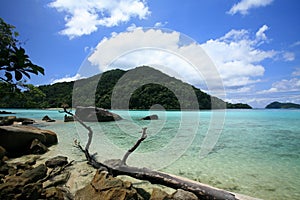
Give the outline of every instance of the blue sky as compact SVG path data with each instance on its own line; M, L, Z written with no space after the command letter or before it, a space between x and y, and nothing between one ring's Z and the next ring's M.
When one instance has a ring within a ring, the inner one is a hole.
M193 60L193 56L197 58L196 52L201 48L213 62L225 88L226 100L234 103L239 102L247 103L254 107L263 107L272 101L291 102L300 103L300 28L299 24L300 14L300 4L298 0L195 0L184 1L124 0L82 0L78 1L68 0L9 0L1 1L0 15L6 22L15 26L20 35L19 39L24 42L24 46L32 61L45 68L45 76L32 77L28 82L37 85L48 84L61 81L72 80L87 76L88 67L84 64L100 51L114 52L105 56L106 61L92 60L98 64L97 70L90 70L94 73L109 69L106 65L123 52L137 47L133 39L144 45L152 45L156 47L170 49ZM147 51L123 57L118 62L124 63L125 58L128 68L147 63L150 59L157 58L156 68L165 65L166 60L173 65L171 70L182 76L184 80L201 88L208 92L213 86L206 88L192 72L178 61L162 53ZM186 44L185 52L178 47L178 43L183 34L194 40L198 45ZM138 31L143 26L155 31L142 32ZM158 28L170 30L167 32L157 32ZM212 78L205 77L205 82L213 82ZM134 61L128 62L129 58Z

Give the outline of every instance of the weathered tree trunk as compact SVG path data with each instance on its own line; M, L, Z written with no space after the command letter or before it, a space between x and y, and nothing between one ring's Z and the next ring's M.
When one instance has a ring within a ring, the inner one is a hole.
M88 148L91 141L93 131L87 126L77 117L68 111L64 108L65 112L73 116L81 124L89 131L89 137L88 144L84 150L78 143L77 146L78 148L85 153L88 163L97 169L102 170L108 171L109 174L113 176L123 175L127 175L137 179L146 180L154 184L159 184L176 189L182 189L193 193L198 196L199 199L216 199L237 200L234 194L232 194L226 191L211 187L205 185L200 183L183 178L156 171L151 170L146 168L141 168L133 167L126 165L126 161L128 157L140 144L147 136L146 133L146 128L143 128L142 135L141 137L132 148L127 151L122 160L110 160L103 162L105 163L98 162L94 156L89 154Z

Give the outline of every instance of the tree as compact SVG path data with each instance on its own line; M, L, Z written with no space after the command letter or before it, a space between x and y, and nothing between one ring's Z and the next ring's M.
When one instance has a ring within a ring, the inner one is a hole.
M44 69L41 67L32 63L25 51L26 50L19 45L21 44L17 38L19 34L15 31L15 27L9 24L5 23L3 19L0 17L0 72L5 72L0 74L0 81L8 83L12 85L17 85L17 83L25 80L24 76L30 79L30 74L34 74L36 75L40 74L44 75Z

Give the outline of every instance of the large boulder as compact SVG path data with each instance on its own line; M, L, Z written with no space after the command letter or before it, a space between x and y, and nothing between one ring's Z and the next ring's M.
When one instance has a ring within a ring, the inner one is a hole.
M8 157L9 156L16 156L23 155L29 153L30 148L33 140L37 139L42 143L47 146L50 146L58 143L57 135L55 133L49 130L43 130L35 127L29 126L0 126L0 146L2 146L6 149Z
M158 115L154 114L155 115L150 115L142 118L141 120L158 120Z
M94 107L84 107L78 106L75 113L82 121L91 122L104 122L121 120L122 119L120 116L105 109Z

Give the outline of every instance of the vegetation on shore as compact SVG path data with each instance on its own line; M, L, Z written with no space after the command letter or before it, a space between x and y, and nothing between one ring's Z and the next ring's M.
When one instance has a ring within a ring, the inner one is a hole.
M189 104L195 95L199 105L199 109L212 109L212 101L214 109L225 108L245 108L250 109L251 107L246 104L233 104L225 102L219 98L208 95L197 88L165 74L159 71L149 67L143 66L132 70L126 71L117 69L105 72L86 79L82 79L75 82L66 82L40 86L36 87L30 84L28 90L22 92L12 93L5 83L0 84L0 90L7 94L5 98L0 98L0 107L21 108L41 108L60 107L62 104L88 106L95 105L102 108L111 109L111 101L113 92L118 91L117 95L122 96L131 94L129 101L129 109L150 109L153 105L158 104L162 106L167 110L176 110L183 109L181 103L187 108L195 106ZM150 80L159 80L158 84L146 82ZM135 73L133 78L128 77L128 73ZM121 106L116 102L118 109L124 109L123 105ZM177 96L185 97L179 101ZM122 85L118 84L118 81L122 81ZM193 95L188 91L194 91ZM137 88L133 92L132 88ZM72 100L73 91L74 92L73 101ZM143 76L146 72L147 77Z
M269 109L300 109L300 104L290 103L283 103L277 102L273 102L269 104L264 108Z

